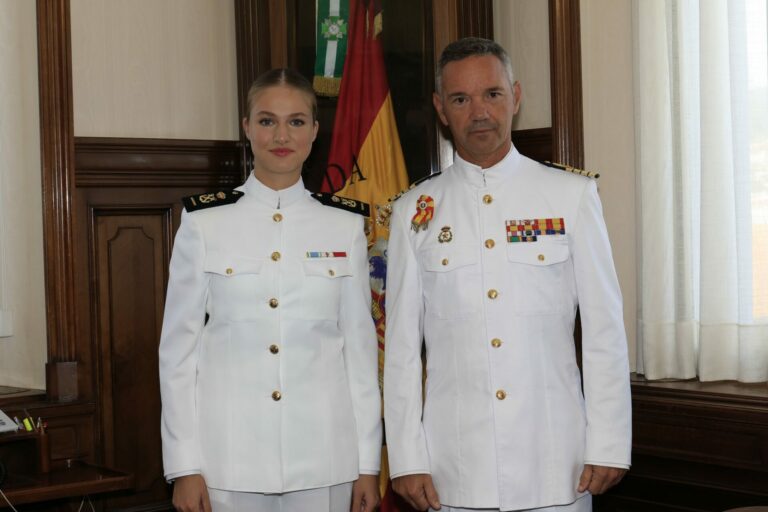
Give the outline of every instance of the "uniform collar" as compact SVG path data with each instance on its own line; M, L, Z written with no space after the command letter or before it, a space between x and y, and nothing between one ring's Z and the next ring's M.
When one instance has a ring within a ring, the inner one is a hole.
M252 199L273 209L279 209L287 207L307 196L307 194L301 176L295 184L287 188L279 190L275 190L265 185L261 182L251 173L245 183L241 188L245 193L247 198Z
M522 157L513 144L506 156L494 166L484 169L463 159L456 153L455 155L454 168L460 178L476 188L486 188L501 184L512 177L515 169Z

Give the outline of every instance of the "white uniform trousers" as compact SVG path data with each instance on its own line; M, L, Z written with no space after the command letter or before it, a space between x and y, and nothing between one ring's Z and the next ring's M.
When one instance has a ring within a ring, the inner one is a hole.
M592 512L592 496L588 494L582 497L571 504L556 506L532 509L517 511L518 512ZM489 509L461 508L451 507L443 505L439 512L499 512L499 509Z
M213 512L305 512L309 511L318 512L349 512L351 505L352 481L333 486L275 494L230 491L208 488L209 496Z

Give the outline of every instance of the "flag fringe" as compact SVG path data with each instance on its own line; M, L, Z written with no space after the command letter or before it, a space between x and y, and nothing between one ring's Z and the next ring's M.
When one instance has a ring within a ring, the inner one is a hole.
M314 76L313 81L313 87L317 94L321 96L332 97L338 96L340 90L341 78L320 76Z

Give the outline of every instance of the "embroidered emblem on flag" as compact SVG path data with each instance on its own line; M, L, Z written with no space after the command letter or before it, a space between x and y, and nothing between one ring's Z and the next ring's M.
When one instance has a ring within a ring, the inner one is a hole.
M305 254L307 258L347 258L347 253L342 251L343 252L326 252L314 251L310 251Z
M543 218L541 219L509 220L505 221L506 227L507 240L509 243L522 242L533 242L537 241L539 236L554 235L565 235L565 224L563 218Z

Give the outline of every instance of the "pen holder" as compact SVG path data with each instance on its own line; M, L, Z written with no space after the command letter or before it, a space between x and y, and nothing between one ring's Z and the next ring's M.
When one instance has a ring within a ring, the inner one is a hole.
M49 436L46 430L42 429L38 434L37 438L38 458L38 468L40 473L46 473L50 472L50 453Z

